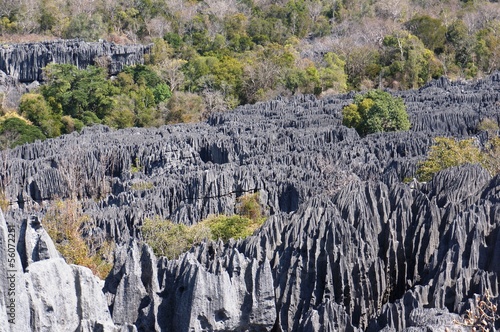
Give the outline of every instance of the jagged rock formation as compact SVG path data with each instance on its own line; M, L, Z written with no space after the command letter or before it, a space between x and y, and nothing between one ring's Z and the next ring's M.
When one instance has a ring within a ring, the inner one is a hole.
M0 331L117 331L136 331L135 327L127 323L116 326L112 320L102 288L102 282L87 268L75 265L68 265L58 254L52 241L36 218L29 221L25 220L20 224L20 233L11 223L7 224L0 210L0 269L6 273L0 284ZM13 251L11 246L13 242L8 240L14 235L17 239L17 251Z
M14 108L18 106L21 95L36 88L43 79L43 68L51 63L70 64L76 65L79 69L83 69L90 65L95 65L97 60L107 66L110 75L116 75L126 66L144 63L144 55L150 52L151 45L121 45L104 41L94 42L86 42L79 40L58 40L42 42L14 44L5 44L0 47L0 81L1 107Z
M56 41L51 41L32 43L10 44L5 44L0 50L0 70L21 82L28 83L35 81L43 81L42 70L45 66L51 63L72 64L82 69L95 64L97 58L106 58L109 63L108 69L111 75L115 75L121 71L125 65L143 64L144 60L144 54L150 51L150 46L136 45L120 45L104 41L94 42L86 42L79 40L58 40Z
M474 294L490 290L494 298L499 296L500 220L500 176L493 177L479 165L468 165L443 171L428 183L406 184L401 181L414 175L418 162L423 159L435 135L463 137L475 135L478 122L486 117L499 121L500 73L475 83L453 83L441 78L417 91L399 92L408 106L413 126L411 132L378 134L360 138L354 130L342 127L340 109L352 100L353 94L318 100L308 95L242 107L232 112L212 116L206 123L116 131L97 126L75 134L20 147L3 153L0 174L11 207L6 220L15 224L33 214L43 217L43 206L54 199L76 197L82 200L93 227L87 233L97 244L111 236L119 245L114 266L100 294L96 287L87 285L89 294L106 298L110 316L92 316L94 308L88 308L87 315L71 316L86 331L98 330L97 324L113 324L114 328L134 326L138 331L379 331L420 331L461 328L452 322L469 307ZM191 225L211 214L234 213L237 196L258 191L270 217L258 232L247 240L202 244L175 260L154 257L150 248L140 243L139 228L144 218L157 215ZM20 268L27 280L35 280L31 266L41 263L54 278L65 268L34 220L18 246ZM49 325L47 316L35 322ZM74 266L71 275L79 275Z

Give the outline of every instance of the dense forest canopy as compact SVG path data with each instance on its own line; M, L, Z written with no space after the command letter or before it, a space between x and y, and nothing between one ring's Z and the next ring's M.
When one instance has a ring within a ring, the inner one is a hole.
M445 75L453 79L477 78L497 70L500 65L500 7L497 1L471 0L467 1L403 0L329 0L208 0L204 1L180 0L22 0L16 1L0 0L0 34L3 41L22 41L58 38L79 38L90 41L104 39L120 43L155 43L145 68L132 69L112 81L98 67L75 74L79 80L68 83L66 74L77 69L55 67L47 70L54 84L63 80L66 87L62 95L55 95L58 86L43 88L36 94L23 98L29 105L17 111L49 137L77 129L83 124L102 123L118 128L197 120L210 113L229 109L241 104L258 102L278 96L302 93L321 95L376 88L406 89L420 87L431 79ZM87 101L71 91L87 91L85 75L99 78L93 87L100 97ZM41 122L55 122L57 129L47 132ZM133 72L146 72L156 81L134 76ZM44 110L44 117L33 113L33 105Z

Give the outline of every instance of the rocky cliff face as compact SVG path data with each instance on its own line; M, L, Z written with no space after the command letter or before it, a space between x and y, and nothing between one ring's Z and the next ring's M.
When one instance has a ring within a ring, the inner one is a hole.
M430 182L406 184L401 180L413 176L418 162L424 158L434 136L468 137L476 134L476 125L485 117L499 121L500 79L499 73L477 83L451 83L442 78L419 90L400 93L408 106L413 126L411 132L376 134L361 139L356 132L341 125L341 108L352 100L353 94L319 100L305 96L242 107L234 111L212 116L206 123L114 131L104 127L87 128L83 132L16 148L2 154L0 177L11 205L5 219L19 232L16 266L19 276L20 306L36 313L36 319L25 319L22 324L34 330L63 330L55 317L61 316L82 331L116 330L161 331L398 331L459 330L463 327L453 323L470 305L474 295L489 290L494 298L499 296L500 210L500 178L473 164L443 171ZM257 191L270 216L258 232L245 240L202 244L175 260L157 257L138 239L139 228L145 217L158 216L191 225L211 214L233 214L237 197ZM43 216L43 206L54 199L76 197L83 201L85 211L90 217L89 235L98 242L110 236L119 244L113 269L102 286L84 268L66 265L56 254L50 241L32 215ZM63 296L73 299L58 307L57 299ZM66 287L57 289L56 280L64 280ZM89 304L87 298L99 299Z
M115 75L122 70L124 66L144 63L144 54L150 51L150 46L136 45L120 45L104 41L96 42L86 42L79 40L59 40L57 41L52 41L32 43L12 44L5 44L0 50L0 70L21 82L26 83L43 80L42 69L47 65L53 63L68 64L72 64L82 69L95 64L98 58L104 58L109 65L108 68L111 75Z
M150 52L151 45L120 45L104 41L96 42L86 42L79 40L61 40L33 43L5 44L0 47L0 92L2 96L2 107L14 108L18 106L21 95L32 90L38 86L38 82L43 81L43 68L49 64L54 63L75 65L82 70L90 65L95 65L97 60L107 66L110 75L116 75L126 66L144 63L144 55Z

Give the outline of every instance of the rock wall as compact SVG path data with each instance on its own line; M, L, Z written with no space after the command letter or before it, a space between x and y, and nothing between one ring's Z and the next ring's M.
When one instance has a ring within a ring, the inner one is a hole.
M11 206L6 216L8 222L19 226L33 214L43 219L43 206L55 199L79 197L90 220L87 235L98 244L109 236L119 244L113 269L102 287L84 285L93 296L105 296L110 316L94 316L95 308L89 308L88 314L67 318L81 323L83 332L97 330L97 324L148 331L396 331L461 330L454 322L470 306L473 296L489 290L494 298L499 296L499 267L500 179L475 164L444 170L428 183L402 183L403 179L414 175L418 162L424 158L435 136L471 137L477 134L476 125L485 117L499 121L500 75L496 74L480 82L461 83L437 80L419 90L398 93L408 104L412 125L410 132L375 134L360 138L354 130L341 126L341 108L352 100L353 94L317 99L308 95L241 107L234 111L215 115L203 123L114 131L101 126L1 153L0 177ZM233 214L238 196L258 192L269 217L258 232L245 240L202 244L175 260L155 257L147 246L140 243L139 228L145 217L159 216L192 225L211 214ZM55 281L59 269L69 269L53 253L50 245L35 245L21 239L18 251L22 276L34 281L30 266L41 263L36 259L55 260L44 267ZM39 310L41 317L33 324L57 324ZM80 295L72 286L54 294ZM478 136L479 145L484 139L484 133Z
M95 63L96 58L105 57L109 62L109 71L111 75L115 75L121 71L124 66L144 63L144 54L150 51L150 46L136 45L120 45L104 41L94 42L86 42L79 40L59 40L57 41L52 41L33 43L11 44L4 44L0 49L0 70L21 82L28 83L35 81L43 81L42 69L50 63L71 64L75 65L79 68L84 68Z

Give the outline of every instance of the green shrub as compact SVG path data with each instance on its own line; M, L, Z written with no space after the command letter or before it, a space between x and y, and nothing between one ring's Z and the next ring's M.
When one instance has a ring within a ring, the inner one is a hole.
M500 174L500 137L494 137L489 140L486 144L483 152L483 156L484 156L482 165L493 175Z
M226 215L211 216L192 226L187 226L183 224L176 224L170 221L157 217L150 219L146 218L141 228L142 239L151 247L157 256L165 256L170 259L176 259L182 253L187 251L193 246L206 239L227 241L232 238L236 239L245 238L253 234L265 221L265 217L262 217L262 208L258 200L258 193L243 196L239 199L237 209L241 215L225 216Z
M141 164L140 159L137 157L136 157L133 162L131 166L130 172L133 174L137 173L143 170L143 168Z
M61 117L61 122L63 126L63 133L67 134L72 132L76 130L77 131L79 132L83 127L84 126L83 122L77 119L75 119L69 116L65 116Z
M140 191L149 190L153 188L154 188L154 184L151 182L146 181L142 181L140 182L134 183L131 185L131 189L133 190Z
M146 218L141 228L142 239L151 247L157 256L164 256L170 259L176 259L179 255L188 250L194 245L201 242L204 238L210 238L210 230L204 225L187 226L183 224L176 224L168 220L162 220L159 216L151 219Z
M493 132L491 133L498 131L499 129L498 123L494 120L487 118L485 118L478 124L477 129L478 131L482 131Z
M259 195L258 191L257 193L244 195L238 198L237 209L237 213L242 216L249 219L256 220L260 219L262 216L262 209L261 205L259 201Z
M40 129L34 126L29 124L25 121L16 117L12 117L0 122L0 149L11 148L27 143L31 143L37 140L43 140L46 138Z
M262 218L255 220L237 215L230 216L221 215L210 217L200 223L207 225L211 232L211 238L214 240L222 239L223 241L227 241L231 238L238 239L243 239L253 234L256 229L261 226L264 220Z
M474 145L474 140L470 139L458 141L453 138L439 137L435 137L435 145L432 146L426 160L420 163L417 172L418 180L425 181L429 181L438 172L447 168L461 165L467 163L479 163L485 166L485 156L478 147Z
M343 123L345 126L355 128L360 135L364 136L371 133L380 132L388 132L392 131L409 130L410 124L405 106L402 99L394 97L388 93L380 90L372 90L364 94L355 96L353 103L344 107L342 111L343 115Z

